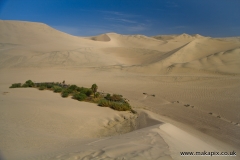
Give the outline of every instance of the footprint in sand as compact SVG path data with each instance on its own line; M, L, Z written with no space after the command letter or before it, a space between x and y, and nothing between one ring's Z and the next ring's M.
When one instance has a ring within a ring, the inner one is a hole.
M233 125L240 126L240 124L239 123L233 122L231 120L231 122Z
M183 105L186 107L190 107L190 105L192 109L193 108L195 107L188 104Z
M157 95L154 94L150 95L144 92L143 94L145 95L144 99L148 97L149 96L155 97Z
M5 95L10 92L4 92L1 94Z
M227 122L237 126L240 127L240 124L232 121L226 120L228 119L223 118L219 115L215 114L211 112L208 113L208 114L220 119Z

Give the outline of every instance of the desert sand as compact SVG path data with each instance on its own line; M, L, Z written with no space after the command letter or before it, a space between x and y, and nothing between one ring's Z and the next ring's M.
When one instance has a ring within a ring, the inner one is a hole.
M0 20L0 140L0 160L39 159L125 159L211 159L239 159L240 149L240 37L216 38L206 37L199 35L162 35L151 37L140 35L122 35L115 33L108 33L92 37L79 37L66 34L41 23L14 21L6 21ZM22 83L30 79L35 82L60 82L65 80L67 84L75 84L79 86L89 87L94 83L98 84L100 92L121 94L129 100L131 105L137 114L115 111L109 108L101 107L91 103L77 101L70 98L63 98L58 94L48 91L42 91L32 88L25 88L10 89L9 86L13 83ZM238 156L226 157L180 156L181 151L201 152L206 151L230 152L234 150Z

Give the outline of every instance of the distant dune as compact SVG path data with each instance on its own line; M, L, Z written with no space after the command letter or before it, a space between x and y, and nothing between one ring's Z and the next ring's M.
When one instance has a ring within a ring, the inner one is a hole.
M87 38L95 41L105 41L106 42L111 40L107 34L103 34L98 36L89 37Z
M184 157L179 154L183 151L190 151L194 152L211 151L225 152L236 151L238 156L233 156L229 159L239 159L240 147L240 47L240 37L214 38L188 34L174 35L159 35L152 37L141 35L123 35L115 33L110 33L89 37L83 37L73 36L56 30L45 24L32 22L0 20L0 155L0 159L11 159L15 160L22 159L36 160L45 159L81 159L85 160L100 159L135 159L139 160L154 159L226 159L230 157L204 157L200 156ZM99 86L98 91L102 93L120 94L126 97L137 114L133 114L129 112L118 112L105 107L101 108L95 104L77 101L70 98L62 98L61 95L29 88L13 89L8 87L13 83L22 83L30 79L35 82L61 82L65 80L67 84L74 84L88 88L95 83Z
M194 63L194 66L186 63L192 64L192 61L200 61L212 55L217 59L221 59L217 53L226 52L231 56L230 50L237 50L240 46L240 42L235 39L220 40L208 37L204 37L199 35L192 35L184 34L180 35L162 36L148 37L141 35L121 35L113 33L109 33L87 38L72 36L56 30L44 24L38 23L14 21L0 21L1 51L0 64L1 68L32 67L47 67L51 66L58 67L105 67L113 65L118 65L129 71L140 72L150 69L153 74L166 74L171 69L179 68L183 71L186 67L195 70L206 70L214 72L218 72L240 74L239 59L235 59L233 63L230 59L226 59L224 63L216 63L212 66L208 60L203 64L210 67L204 67L202 63ZM227 69L229 64L235 69ZM94 40L92 42L86 39ZM16 49L19 54L16 55Z

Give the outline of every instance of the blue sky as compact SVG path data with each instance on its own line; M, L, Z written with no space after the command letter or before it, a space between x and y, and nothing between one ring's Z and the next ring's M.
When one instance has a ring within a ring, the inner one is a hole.
M110 32L115 32L121 34L142 34L147 36L173 34L180 34L184 33L191 34L200 34L206 36L217 37L236 36L240 36L240 0L0 0L0 19L5 20L21 20L26 21L41 22L62 31L73 35L82 36L90 36Z

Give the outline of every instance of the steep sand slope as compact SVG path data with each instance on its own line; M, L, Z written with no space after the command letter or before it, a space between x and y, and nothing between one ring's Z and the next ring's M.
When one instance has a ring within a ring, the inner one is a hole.
M181 157L179 151L230 151L234 150L240 153L240 115L240 101L239 52L240 43L239 38L216 39L200 36L178 35L160 40L140 35L121 35L114 33L108 33L103 36L96 36L94 40L69 35L55 30L44 24L14 21L0 21L0 90L1 130L0 159L20 159L49 159L139 159L206 159L207 157ZM139 112L137 120L132 114L124 112L117 112L104 108L100 108L92 104L80 103L71 99L62 99L59 95L46 91L42 92L30 89L8 89L12 83L23 82L29 79L36 81L54 81L58 82L64 80L68 83L88 87L97 82L100 92L118 93L129 99L131 104ZM239 157L208 157L219 159L239 159ZM138 130L126 134L110 137L105 136L125 133L134 129ZM104 40L108 36L109 41Z

